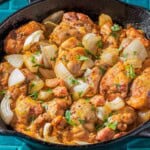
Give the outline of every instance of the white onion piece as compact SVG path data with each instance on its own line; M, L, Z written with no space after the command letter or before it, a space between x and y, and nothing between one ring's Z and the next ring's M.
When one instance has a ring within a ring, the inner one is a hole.
M97 46L97 42L101 40L101 37L93 33L89 33L85 35L82 40L82 43L85 48L85 49L89 50L92 54L96 54L98 47Z
M125 105L125 103L123 99L119 97L118 97L112 101L108 102L106 102L106 105L110 107L111 110L118 110L124 107Z
M88 77L92 72L92 70L88 68L87 68L84 74L84 77Z
M10 107L11 102L12 102L10 98L11 96L9 92L7 92L3 99L2 99L0 107L0 112L2 120L7 124L11 124L10 123L13 117L13 113Z
M25 81L25 77L23 73L18 69L17 68L13 70L10 75L8 81L8 85L9 87L23 82Z
M58 50L56 45L50 45L46 46L42 46L41 48L43 57L43 60L45 67L49 67L53 65L54 64L54 60L57 56L57 50Z
M74 141L76 144L81 145L86 145L90 144L90 143L83 141L76 141L78 140Z
M108 48L104 50L101 56L101 58L100 63L106 65L110 65L110 66L114 65L117 61L119 57L118 58L119 54L119 53L118 49L112 48Z
M144 46L139 39L134 39L124 50L122 54L122 56L127 56L123 59L125 59L125 61L129 59L135 59L135 58L143 62L148 56L147 52Z
M11 54L13 55L8 55L4 58L14 67L17 68L21 68L23 64L23 56L20 54Z
M81 80L78 80L79 83L75 86L73 88L73 92L78 93L80 93L81 98L83 96L84 96L89 89L89 85Z
M52 130L52 126L51 123L45 123L43 130L43 137L46 139L48 139L50 136Z
M57 77L64 80L66 84L70 87L72 87L72 84L70 83L70 79L74 79L73 75L72 75L61 61L57 62L55 66L54 71Z
M38 30L34 32L27 37L24 43L23 49L25 50L30 48L31 45L37 42L39 42L40 38L43 37L43 31L42 30Z
M110 112L111 114L111 110L109 106L105 105L106 106L97 107L97 116L100 120L104 120L106 117L107 116L108 116Z

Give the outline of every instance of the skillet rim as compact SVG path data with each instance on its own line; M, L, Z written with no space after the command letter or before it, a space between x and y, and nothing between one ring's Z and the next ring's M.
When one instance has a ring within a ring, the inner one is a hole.
M35 142L39 144L41 144L45 146L53 146L59 148L59 147L64 148L90 148L95 147L95 148L99 146L106 146L108 143L109 145L126 139L126 138L134 136L141 132L145 129L147 125L150 126L150 121L147 121L125 135L120 137L116 139L111 140L103 142L91 144L85 145L69 145L54 143L52 143L40 140L24 134L14 130L4 129L0 130L0 134L3 135L14 135L18 137L23 138L27 140L31 140L31 142ZM20 13L26 9L33 6L34 5L38 4L43 2L47 0L37 0L37 1L30 4L22 8L15 12L5 19L0 23L0 29L14 16ZM131 5L130 5L119 0L113 0L115 1L133 9L135 9L135 8L145 12L146 13L150 16L150 11L139 6Z

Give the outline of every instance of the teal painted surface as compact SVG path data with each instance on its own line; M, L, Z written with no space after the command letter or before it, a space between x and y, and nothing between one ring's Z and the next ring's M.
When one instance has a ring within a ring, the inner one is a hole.
M32 144L32 148L24 142L21 140L15 137L9 136L0 136L0 150L28 150L37 149L35 150L45 149L41 147L39 148L38 146L34 145L34 149ZM28 5L28 0L6 0L4 3L0 4L0 22L7 18L10 15L14 12L23 7L27 5ZM124 150L150 150L150 139L144 138L135 138L129 142L125 147ZM150 10L150 0L120 0L130 4L141 6ZM112 147L112 150L119 150L116 148L120 145L115 145L113 149ZM122 147L121 150L123 150Z

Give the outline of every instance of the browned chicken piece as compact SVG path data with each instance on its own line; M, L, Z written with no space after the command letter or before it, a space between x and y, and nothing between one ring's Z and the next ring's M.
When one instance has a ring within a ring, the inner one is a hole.
M63 80L58 78L54 78L52 79L46 79L45 82L46 86L50 88L54 88L58 86L64 86L65 84Z
M78 125L82 124L84 127L85 128L89 131L91 131L95 130L95 127L94 126L97 120L96 114L95 107L84 99L81 99L77 101L72 104L71 109L71 118L72 122Z
M75 37L79 40L81 40L83 36L87 33L92 33L90 32L97 33L98 33L98 28L88 16L81 13L69 12L68 12L64 14L62 21L54 30L50 36L50 40L58 45L60 45L62 42L71 37Z
M69 100L64 98L54 98L53 100L48 102L48 103L43 104L44 107L45 105L46 111L50 117L54 119L56 116L63 116L65 111L68 106Z
M13 100L17 100L17 98L21 95L22 95L26 96L27 92L27 86L28 85L24 84L20 86L15 86L15 85L8 88L8 90L10 93Z
M4 62L0 64L0 85L4 88L6 88L8 84L8 79L10 74L13 70L14 69L8 62Z
M103 96L99 94L100 95L96 95L90 99L90 101L95 107L102 106L106 103L105 102L104 96Z
M36 101L29 97L26 97L21 95L17 100L16 103L15 112L17 120L17 122L25 124L29 124L38 116L43 113L43 108L41 104L36 102Z
M123 37L123 36L129 39L131 39L138 38L143 44L146 48L149 48L150 44L150 40L146 39L146 38L143 31L135 29L134 27L130 26L128 28L123 31L121 37Z
M127 102L128 104L129 105L136 109L150 108L150 67L148 67L148 68L144 70L142 74L135 79L131 87L131 96Z
M90 76L89 74L86 78L87 82L89 85L89 90L86 95L87 97L91 97L98 93L99 83L102 76L98 67L94 67L91 71Z
M97 140L102 142L110 140L114 137L115 133L113 130L107 127L104 128L99 131L98 132L96 137L96 141Z
M124 98L127 96L128 89L128 85L130 81L129 77L127 76L127 72L126 72L124 64L122 62L118 62L118 63L113 66L113 67L109 69L103 77L100 83L100 94L104 95L104 97L110 101L114 99L119 96L119 97Z
M33 21L30 22L22 26L15 30L12 30L8 35L5 40L4 47L4 51L5 49L6 53L11 54L20 53L22 50L25 40L27 37L28 36L32 33L38 30L45 30L44 26L41 24L37 22Z
M54 96L59 97L64 97L69 95L66 87L64 86L57 86L57 87L53 89L53 92Z
M127 106L123 108L117 112L118 113L111 116L111 120L112 122L116 122L118 123L117 125L117 129L120 131L126 131L128 130L128 126L135 123L136 119L137 119L137 115L135 111L132 107Z
M25 76L27 81L33 81L31 80L35 79L36 75L31 72L26 68L23 68L22 71Z

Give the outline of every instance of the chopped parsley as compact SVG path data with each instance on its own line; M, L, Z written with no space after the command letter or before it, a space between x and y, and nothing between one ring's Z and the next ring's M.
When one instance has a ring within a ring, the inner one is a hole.
M137 55L137 51L133 51L133 55Z
M78 93L80 98L81 96L82 98L83 91L81 91Z
M105 116L103 122L103 124L96 124L95 128L97 132L100 128L101 129L105 127L107 127L113 130L116 130L117 128L118 122L117 121L111 122L110 122L108 118L114 114L115 113L110 113L109 116Z
M57 59L55 57L51 57L50 59L51 61L55 61Z
M86 54L91 56L95 58L95 59L99 59L99 56L95 56L92 52L89 51L91 50L85 49Z
M121 28L118 24L114 24L111 28L112 31L115 32L122 30L121 29Z
M51 93L53 92L52 89L50 89L50 88L45 91Z
M41 64L36 64L34 65L32 66L34 67L45 67Z
M96 44L98 48L103 48L103 45L102 40L99 40Z
M118 123L117 121L113 122L108 122L104 125L113 130L116 130Z
M132 79L134 79L136 76L134 67L130 64L125 67L127 74L128 77Z
M2 96L6 94L6 90L1 90L0 92L0 96Z
M90 98L85 98L86 102L89 102L90 100Z
M80 42L76 45L79 47L84 47L82 43Z
M89 59L89 58L85 56L77 55L76 59L77 57L77 60L82 61L90 60Z
M34 92L28 96L32 97L35 101L38 97L38 92Z
M36 63L36 59L35 56L32 55L31 57L31 61L32 63Z
M35 85L35 83L31 83L30 86L30 91Z
M81 124L85 124L85 120L79 118L78 120L80 123Z
M115 84L116 87L119 91L121 86L120 84Z
M79 84L79 81L71 77L69 79L70 84L75 85Z
M100 66L99 68L100 70L100 72L103 76L105 74L106 70L106 69Z
M40 53L40 51L36 51L35 54L35 55L39 55Z
M73 125L71 126L76 126L76 125L71 119L71 114L70 110L66 110L65 114L65 118L68 124Z

